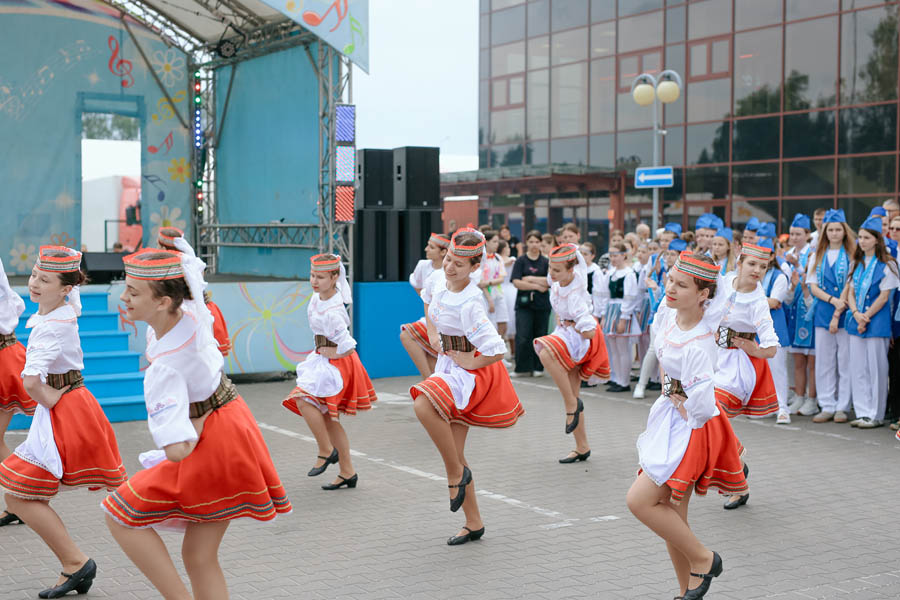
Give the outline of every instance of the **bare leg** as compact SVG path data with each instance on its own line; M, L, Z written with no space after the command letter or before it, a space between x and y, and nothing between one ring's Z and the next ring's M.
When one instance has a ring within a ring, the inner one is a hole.
M573 436L575 440L576 444L575 452L583 454L589 451L590 447L587 440L585 416L584 411L579 416L580 420L579 424L573 432ZM569 384L572 394L576 396L580 393L580 387L581 381L580 370L577 366L568 373Z
M497 326L498 333L500 337L505 339L508 324L505 322L501 322L503 323L498 323Z
M228 527L229 521L208 523L191 523L187 525L182 546L182 557L190 580L195 600L227 600L228 592L226 580L218 561L218 549Z
M629 509L640 521L671 545L688 560L690 572L708 573L712 565L713 555L696 537L678 511L669 501L670 491L668 486L656 486L645 473L641 473L631 487L626 498ZM691 577L692 584L688 586L694 588L701 584L700 579ZM672 563L676 570L683 566ZM686 495L683 502L687 502L690 496Z
M434 373L435 368L437 360L437 357L431 355L426 353L425 355L427 363L429 368L429 373L425 376L427 377Z
M808 384L808 397L812 398L816 398L817 394L815 372L815 355L812 354L807 356Z
M690 562L687 556L682 553L671 543L667 542L666 544L680 587L680 594L684 594L689 583L690 575ZM693 486L688 488L684 500L678 505L672 506L687 525L688 502L693 490Z
M473 479L466 487L466 497L462 507L466 517L466 521L465 526L471 530L476 531L484 526L477 503L476 491ZM464 455L464 448L469 428L464 425L455 423L450 425L459 460L462 464L468 466L467 462ZM465 535L467 532L461 529L456 535Z
M318 446L318 456L323 456L328 457L334 448L326 423L326 416L321 412L317 406L309 403L302 399L296 400L301 407L302 415L315 439ZM325 464L325 459L317 458L314 467L320 467Z
M63 572L74 573L84 566L89 557L81 551L70 536L58 514L50 507L49 502L33 500L25 500L6 493L5 498L8 509L23 519L29 527L37 533L56 556L61 563ZM61 576L55 585L59 585L65 581L65 577Z
M793 353L794 363L794 371L795 393L799 396L806 396L807 376L807 356L799 353Z
M405 329L400 335L400 339L403 346L406 350L413 362L423 378L429 377L433 372L433 364L428 361L429 356L423 348L412 337Z
M339 459L340 475L347 479L351 477L356 473L353 466L350 450L349 440L346 432L338 420L334 419L325 414L325 423L331 440L339 454ZM340 484L341 478L336 478L333 484Z
M437 448L444 462L449 484L457 484L461 480L463 472L463 464L460 459L460 455L457 451L455 439L449 423L442 418L425 394L421 394L414 400L414 408L416 415ZM456 497L457 488L448 488L450 498ZM467 494L466 502L470 501Z
M0 461L1 461L8 457L13 451L5 444L5 434L14 413L11 411L0 410Z
M191 595L181 580L165 545L155 530L149 528L143 529L125 527L106 514L106 523L114 538L128 557L148 579L165 600L191 600Z
M577 393L573 393L568 372L562 364L558 362L552 353L546 347L542 347L538 356L546 371L550 373L563 398L566 413L574 413L577 407ZM565 423L571 423L572 417L567 415Z

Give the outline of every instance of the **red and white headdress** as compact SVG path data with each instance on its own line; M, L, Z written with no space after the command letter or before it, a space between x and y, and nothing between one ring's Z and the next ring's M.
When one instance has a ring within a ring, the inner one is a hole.
M471 227L466 227L457 230L453 235L449 248L449 252L455 256L461 258L467 258L476 256L480 256L482 264L486 256L485 239L484 235L479 231ZM480 240L472 245L463 245L457 243L457 239L462 234L472 234Z
M428 241L434 244L441 248L449 248L451 241L449 237L443 234L432 232Z
M312 272L326 272L339 271L339 277L336 286L344 304L352 304L352 295L349 283L346 276L346 271L339 255L331 254L319 254L311 257L310 260Z
M184 237L183 231L174 227L160 227L158 234L158 244L160 248L171 250L179 250L176 246L175 239Z
M705 261L693 258L691 252L683 251L680 255L673 268L682 273L689 276L706 281L713 282L717 280L720 269L718 265L708 263Z
M79 271L82 255L79 251L63 246L58 246L46 245L40 247L37 268L43 271L59 273L72 272ZM51 254L62 254L65 256L54 256Z
M763 260L768 260L771 256L771 250L768 248L752 244L746 243L742 245L741 254L756 258Z
M563 244L553 248L550 253L549 260L552 263L566 263L573 259L577 259L578 250L576 245L572 244Z
M171 250L151 248L145 248L122 259L126 275L136 279L161 281L185 277L181 254ZM155 255L155 258L150 258L150 255Z

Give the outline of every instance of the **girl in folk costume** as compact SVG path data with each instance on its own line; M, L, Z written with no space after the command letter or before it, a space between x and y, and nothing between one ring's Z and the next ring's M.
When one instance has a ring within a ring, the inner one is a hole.
M510 246L506 241L501 239L498 245L498 249L497 253L503 263L506 274L501 287L507 307L508 320L505 338L508 343L511 355L514 356L515 346L515 303L517 294L517 290L511 281L512 270L516 260L510 253Z
M500 238L496 231L489 231L485 234L486 242L486 257L482 269L481 280L478 284L484 291L485 298L488 305L488 312L489 318L501 337L505 339L509 317L506 303L500 286L506 277L506 270L500 257L496 255Z
M144 468L102 502L107 524L117 543L165 599L192 598L179 576L166 547L155 529L183 531L182 558L192 585L194 598L228 598L226 581L218 560L218 549L231 520L246 516L264 522L291 511L291 507L252 413L224 373L224 359L212 334L212 316L202 303L204 263L186 254L148 248L123 258L127 284L120 298L131 320L147 322L149 331L146 355L150 364L144 376L144 393L150 433L158 449L140 454ZM182 310L182 302L194 299L194 311Z
M371 408L371 403L377 400L372 383L355 350L356 341L349 333L350 318L344 304L352 304L351 291L340 256L331 254L322 254L311 257L310 282L314 292L308 304L308 320L315 337L316 350L297 366L296 386L283 404L286 408L303 417L317 441L319 453L315 466L308 472L308 476L316 476L324 472L330 464L339 463L340 472L333 483L321 486L326 490L335 490L342 487L355 488L358 482L358 476L352 464L348 437L338 419L340 414L353 415Z
M62 564L63 571L55 586L38 593L40 598L58 598L75 589L79 594L88 592L96 575L97 565L82 552L68 533L60 517L50 506L49 501L58 493L60 485L87 487L92 490L113 489L127 479L113 430L99 404L84 385L81 371L84 367L77 322L81 309L77 287L86 280L80 269L81 253L62 246L43 246L28 283L31 300L39 305L39 311L29 318L26 326L31 329L22 376L26 392L38 405L26 440L0 463L0 485L6 493L6 505L41 537Z
M900 285L897 263L887 252L882 233L882 219L878 216L868 217L858 232L858 245L854 252L847 297L849 315L846 319L846 328L850 337L851 375L852 396L856 418L851 424L863 430L882 426L886 408L888 384L888 349L891 336L891 313L890 294Z
M505 351L505 344L491 324L483 303L479 301L481 291L468 275L479 269L484 258L484 237L475 230L466 228L456 232L444 262L445 284L435 288L426 305L430 337L441 350L433 375L410 389L416 415L441 454L447 473L451 512L464 509L466 520L464 527L446 542L451 546L479 539L484 535L484 527L478 508L472 474L464 454L465 444L470 426L501 428L512 426L525 411L518 399L508 374L501 361Z
M596 246L590 242L585 242L580 245L579 250L583 257L587 266L587 284L588 294L591 296L595 282L601 277L601 269L596 263Z
M641 469L626 498L629 509L645 525L665 540L680 588L680 598L695 600L706 595L712 579L723 572L722 561L718 554L707 549L697 538L687 523L688 505L692 491L705 496L709 487L718 487L722 493L742 493L747 487L739 456L740 445L727 418L719 409L714 390L713 379L717 352L715 338L720 316L708 302L716 293L718 268L708 256L684 252L669 273L666 286L665 305L660 307L654 320L654 348L665 376L664 392L651 407L646 429L636 441Z
M847 286L850 270L850 261L856 247L855 236L847 224L843 209L829 209L824 216L824 232L817 246L814 259L809 260L806 276L806 282L814 299L812 310L815 330L817 402L821 411L812 418L813 422L822 423L831 420L841 423L848 421L851 401L850 338L843 316L847 306Z
M673 268L680 254L687 249L687 244L678 237L668 242L666 250L661 253L660 268L653 271L647 282L652 314L651 318L650 345L651 350L654 348L655 330L652 326L652 322L665 296L665 289L668 271ZM650 381L655 377L658 377L659 365L655 351L649 351L643 359L639 379L632 396L637 399L643 399L647 390L653 391L661 389L661 385L658 381L654 383Z
M427 377L433 372L435 363L437 359L437 353L431 346L428 340L428 335L425 316L414 322L401 325L400 340L418 370L423 377ZM439 233L432 233L425 248L426 258L418 261L414 270L409 277L410 284L419 296L432 273L441 269L443 261L450 243L450 239Z
M5 443L4 435L14 414L19 413L27 415L33 415L37 406L36 402L30 398L24 387L21 374L26 362L25 348L16 339L15 332L20 316L25 311L25 304L21 297L11 289L0 259L0 460L6 459L13 452ZM24 522L16 515L5 510L0 518L0 527Z
M792 287L788 278L777 265L773 241L768 238L757 245L771 251L768 267L762 281L762 287L765 294L773 324L779 343L775 356L767 359L772 375L778 403L778 411L775 424L790 424L791 420L787 404L788 396L787 349L790 343L790 337L785 314L785 304L792 296Z
M583 257L574 244L564 244L553 249L550 256L549 277L553 281L550 292L551 305L557 317L558 325L552 334L535 339L534 348L545 368L552 376L563 397L567 418L565 428L566 434L574 434L576 446L567 456L558 461L564 464L587 460L591 453L587 440L586 428L583 416L583 404L578 396L582 381L594 384L610 377L609 362L605 343L598 323L592 314L591 299L587 292L587 268Z
M759 418L778 411L777 392L767 359L775 357L779 344L766 295L760 283L769 266L772 252L767 248L745 243L736 271L728 274L720 282L721 288L717 301L723 305L719 311L722 315L717 342L719 347L714 380L716 398L728 418L742 413ZM731 496L724 509L734 509L744 505L749 500L749 493Z
M789 233L789 248L784 254L785 262L782 267L794 283L797 279L793 272L799 273L799 285L796 285L793 301L789 310L788 319L792 342L790 350L794 360L795 399L789 407L790 412L810 416L818 412L816 397L816 383L814 315L810 308L814 299L805 280L808 262L814 249L808 244L810 221L807 216L799 213L793 219Z
M642 333L637 317L639 302L638 285L634 270L625 264L625 247L622 243L611 246L609 251L610 269L599 278L599 286L596 281L593 293L594 315L601 315L600 324L607 343L612 372L612 381L608 387L608 391L619 392L630 390L630 374L632 362L631 348L633 341Z
M734 235L732 229L723 227L718 230L714 235L711 242L711 256L720 267L720 274L723 276L730 271L734 270L736 266L736 259L733 250L733 243Z

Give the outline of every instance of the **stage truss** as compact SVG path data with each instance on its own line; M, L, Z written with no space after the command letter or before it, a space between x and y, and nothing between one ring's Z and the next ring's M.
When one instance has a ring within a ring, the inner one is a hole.
M218 271L218 249L225 247L252 247L310 249L341 254L352 282L352 225L334 221L334 181L335 163L334 118L336 104L352 101L352 69L350 61L316 36L288 18L266 12L254 12L246 0L191 0L176 2L165 0L101 0L106 4L119 11L123 25L129 29L129 18L158 33L166 43L185 52L192 72L199 73L201 118L201 152L192 152L193 194L192 201L197 253L207 262L211 273ZM216 151L227 114L231 88L230 80L224 99L216 98L217 68L231 64L230 76L232 80L240 62L296 46L303 46L317 76L318 90L319 151L317 224L219 224L216 207ZM223 42L234 44L239 49L233 56L225 57L217 51ZM190 123L182 122L193 136L193 112L189 115Z

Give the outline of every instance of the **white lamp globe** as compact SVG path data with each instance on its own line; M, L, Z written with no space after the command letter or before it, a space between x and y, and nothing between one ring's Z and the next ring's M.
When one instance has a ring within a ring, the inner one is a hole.
M660 83L657 87L656 93L661 102L666 103L670 103L676 101L680 95L680 89L678 85L675 81L667 80Z
M648 106L652 104L654 100L654 89L650 84L642 83L634 87L632 94L634 99L637 104L641 106Z

